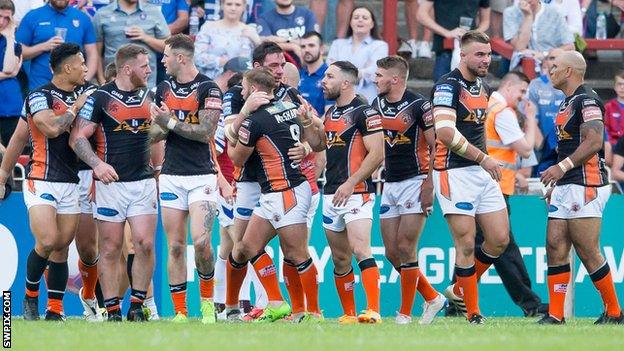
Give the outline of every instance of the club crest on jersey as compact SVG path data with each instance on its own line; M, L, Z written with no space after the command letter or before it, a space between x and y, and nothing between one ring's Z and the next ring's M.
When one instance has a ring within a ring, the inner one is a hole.
M80 21L78 19L74 19L73 21L72 19L72 23L75 28L78 28L80 24Z

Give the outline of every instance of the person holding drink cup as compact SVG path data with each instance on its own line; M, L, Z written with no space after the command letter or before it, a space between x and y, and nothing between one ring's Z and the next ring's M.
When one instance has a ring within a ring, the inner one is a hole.
M16 40L23 45L23 60L31 60L28 78L30 91L49 82L53 76L49 68L49 55L51 50L64 42L70 42L79 45L86 57L86 64L88 68L87 80L92 79L96 74L98 63L98 57L94 29L88 16L76 8L68 6L70 0L50 0L45 6L29 11L20 23L16 33Z

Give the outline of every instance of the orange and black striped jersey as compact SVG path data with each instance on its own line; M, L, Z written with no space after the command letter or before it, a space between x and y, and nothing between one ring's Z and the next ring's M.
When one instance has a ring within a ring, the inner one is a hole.
M28 125L30 133L31 156L27 178L55 182L63 182L78 183L78 159L69 145L69 129L55 138L48 138L38 129L33 119L34 115L41 111L52 110L56 116L62 115L75 101L77 97L76 90L82 92L82 86L73 91L63 91L50 83L31 92L26 99L22 116Z
M103 161L111 165L118 174L120 182L136 181L153 177L153 171L150 166L150 146L148 134L151 125L150 110L150 105L153 101L153 95L145 87L132 91L124 91L118 88L114 81L102 86L89 97L80 112L79 117L97 124L95 133L96 153Z
M239 131L239 141L242 145L256 148L253 152L257 154L262 166L257 174L262 193L278 192L294 188L307 180L300 170L300 164L290 159L287 151L300 141L301 129L297 117L297 105L290 102L273 100L268 104L261 107L244 120Z
M429 148L424 136L424 131L433 127L433 119L431 109L431 103L421 95L406 90L402 98L396 102L389 102L385 96L378 96L371 105L381 114L385 144L385 173L387 182L395 182L405 180L421 174L426 174L429 169Z
M433 88L432 99L433 108L445 108L456 111L456 128L469 142L483 152L487 154L485 130L486 111L491 90L482 79L478 78L474 81L469 81L464 79L458 68L439 79ZM458 168L469 166L478 165L477 162L467 159L449 150L438 138L436 144L436 151L434 163L434 169L442 171L443 170Z
M242 85L236 85L228 90L223 96L223 114L226 118L231 115L239 114L245 102L242 96ZM257 181L258 173L261 172L261 166L260 162L255 155L252 155L243 167L236 167L234 171L234 179L241 182L253 182ZM300 103L298 99L299 92L294 88L282 83L275 89L274 94L276 100L280 101L291 102L298 106Z
M355 97L348 105L338 107L334 105L325 114L324 124L327 140L327 149L326 182L324 189L324 194L334 194L338 187L344 183L355 172L360 168L362 162L368 153L364 144L363 137L378 132L383 132L381 117L377 111L359 98ZM371 177L355 186L353 194L374 193L375 189Z
M565 99L560 106L558 113L555 119L555 124L558 140L558 160L559 162L570 156L581 144L581 125L586 122L595 120L604 121L604 106L596 94L591 88L581 85L573 94ZM587 162L572 169L565 173L563 177L557 182L557 185L574 184L592 187L597 187L609 184L605 165L604 154L604 147L601 150L590 158Z
M159 107L163 101L172 112L178 122L196 125L199 124L199 110L222 110L222 95L218 86L211 80L203 74L199 74L190 82L182 84L171 77L160 83L157 87L155 98L155 102ZM185 176L194 175L217 174L217 167L216 154L213 143L208 144L188 139L173 132L169 132L166 141L165 156L161 174L165 174Z

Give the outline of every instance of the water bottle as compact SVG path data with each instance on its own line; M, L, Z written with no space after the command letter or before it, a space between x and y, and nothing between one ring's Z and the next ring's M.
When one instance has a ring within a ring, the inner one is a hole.
M199 19L197 11L198 10L194 7L191 12L191 15L189 21L189 35L194 38L197 34L199 31Z
M598 16L596 22L596 39L598 39L603 40L607 38L606 27L606 17L605 15L602 11Z

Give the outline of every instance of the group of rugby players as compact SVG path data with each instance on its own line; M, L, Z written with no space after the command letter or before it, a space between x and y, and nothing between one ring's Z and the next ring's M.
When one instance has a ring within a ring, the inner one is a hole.
M336 102L321 118L292 86L283 83L285 58L282 49L274 43L262 43L253 53L253 67L227 90L198 72L193 62L194 44L190 37L178 34L166 40L163 62L169 77L157 86L155 93L148 91L149 57L144 48L131 44L120 47L115 58L116 77L97 89L85 82L86 64L78 46L64 43L51 51L52 82L30 93L17 129L0 167L0 199L4 198L6 180L26 142L30 139L32 150L30 169L23 191L36 244L27 261L24 319L39 320L38 299L40 280L47 268L48 306L45 319L63 321L62 300L67 280L67 253L69 244L76 239L84 285L79 294L89 321L122 321L120 298L125 295L122 252L132 249L129 321L148 320L143 305L147 297L154 266L154 240L159 203L168 246L167 272L175 313L174 322L188 322L186 270L187 229L192 239L200 292L202 323L215 323L218 315L230 322L253 319L270 322L282 319L315 323L324 319L318 297L317 270L308 250L309 231L321 196L316 180L326 171L322 197L323 225L332 256L336 288L344 313L338 323L381 323L379 272L370 247L375 189L371 175L383 165L385 176L380 211L382 236L388 259L400 273L401 303L395 322L409 324L416 291L425 299L421 324L429 324L449 300L462 312L470 323L483 324L478 302L477 281L505 249L510 237L507 207L497 181L501 178L501 165L487 154L484 128L490 90L484 81L492 57L488 36L473 30L462 36L460 66L437 82L429 98L407 91L408 62L395 55L377 61L376 82L379 96L370 105L355 93L360 74L351 62L341 61L331 63L321 83L325 97ZM568 253L573 244L603 299L606 308L597 323L621 323L623 319L608 266L599 249L600 218L609 193L602 148L602 105L583 84L585 61L577 53L566 53L557 59L551 72L553 84L567 95L557 119L560 162L542 174L543 182L552 189L547 239L550 310L539 323L563 324L563 301L570 276ZM456 248L456 282L440 294L429 283L418 267L417 244L427 216L431 214L434 192L449 226ZM264 305L245 316L239 304L240 290L247 276L254 276L266 297ZM283 272L290 303L281 294L275 263L263 248L277 235L284 258ZM354 298L354 255L366 297L366 309L358 314ZM212 225L219 217L221 245L216 260L211 243ZM486 240L475 249L475 224L480 224ZM104 306L99 306L94 292L100 284ZM129 228L128 243L123 239L126 222Z

